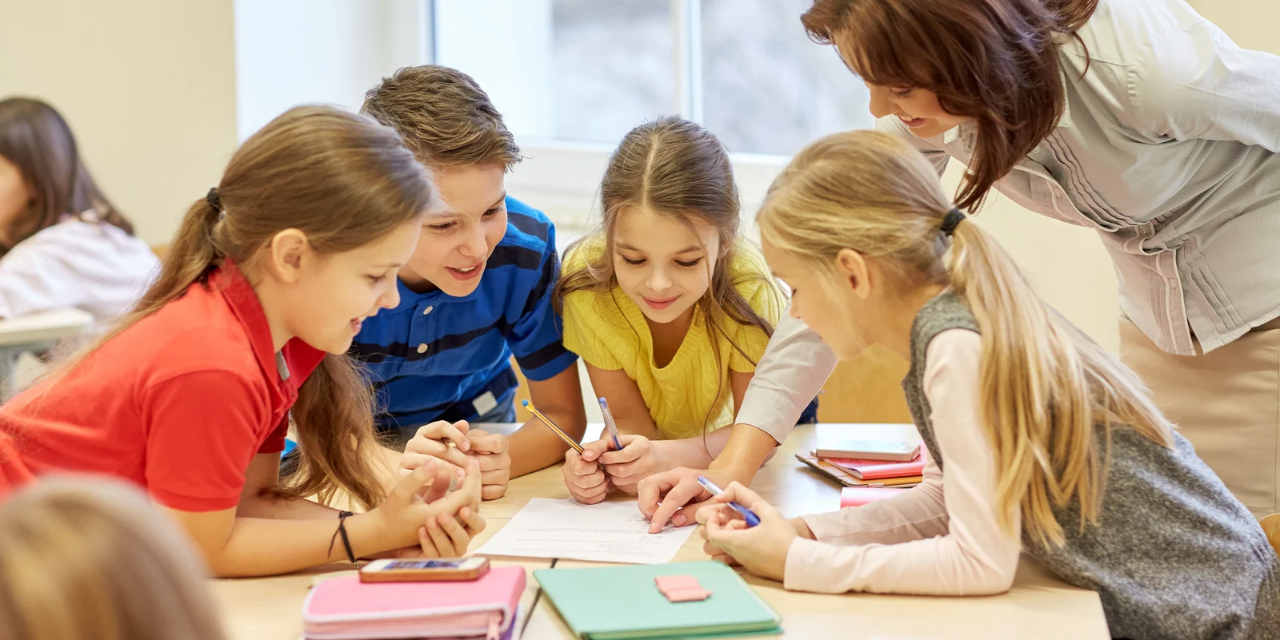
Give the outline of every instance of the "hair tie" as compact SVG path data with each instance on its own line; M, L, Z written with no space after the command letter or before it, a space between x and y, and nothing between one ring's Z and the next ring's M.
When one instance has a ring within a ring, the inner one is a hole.
M206 200L217 212L222 213L222 205L216 187L209 190L206 196Z
M943 234L948 237L952 236L953 232L960 223L966 219L965 214L958 209L953 207L944 217L940 229Z

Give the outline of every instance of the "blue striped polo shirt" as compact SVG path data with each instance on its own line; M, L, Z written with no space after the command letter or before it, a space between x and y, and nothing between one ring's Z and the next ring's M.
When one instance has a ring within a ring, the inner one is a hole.
M549 379L575 364L577 357L561 343L562 326L551 301L560 268L552 222L542 213L508 196L506 203L509 218L506 233L489 258L477 289L465 297L452 297L438 290L417 294L399 282L400 304L365 320L350 352L370 368L382 411L377 419L381 429L414 427L439 419L473 419L489 404L490 392L498 407L512 402L517 382L508 362L513 354L526 378L536 381Z

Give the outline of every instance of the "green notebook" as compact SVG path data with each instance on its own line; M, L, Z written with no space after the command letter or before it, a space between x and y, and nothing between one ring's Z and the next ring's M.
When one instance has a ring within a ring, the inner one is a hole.
M615 566L575 569L542 569L533 571L542 588L576 636L585 640L617 640L671 638L700 638L730 635L761 635L781 633L779 616L729 567L715 560L661 565ZM671 603L658 591L654 578L665 575L691 575L697 578L701 587L713 593L704 601Z

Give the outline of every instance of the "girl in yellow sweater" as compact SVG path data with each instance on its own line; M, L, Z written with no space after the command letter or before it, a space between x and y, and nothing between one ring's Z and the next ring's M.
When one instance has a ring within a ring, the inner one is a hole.
M620 431L623 448L617 452L607 438L587 445L582 455L570 449L563 468L567 486L578 501L591 504L603 500L612 485L633 494L640 479L678 465L704 469L724 445L726 433L706 435L719 427L730 425L783 307L782 296L759 252L738 237L739 201L727 152L717 138L696 123L669 116L632 129L612 155L602 181L603 231L570 247L555 295L563 313L565 346L583 357L596 395L606 398Z

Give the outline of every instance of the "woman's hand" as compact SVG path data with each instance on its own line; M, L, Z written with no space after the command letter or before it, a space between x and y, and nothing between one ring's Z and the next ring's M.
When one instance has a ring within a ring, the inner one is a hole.
M726 478L718 471L678 467L651 476L640 482L638 494L638 505L642 513L651 519L649 533L656 533L662 530L668 520L676 527L685 526L694 522L697 511L707 506L712 495L696 480L701 474L722 487L732 478Z
M698 523L705 525L703 535L706 541L704 548L711 557L731 564L739 564L754 574L780 581L784 578L787 555L792 542L798 537L798 528L754 492L733 481L721 495L712 499L713 505L697 511ZM749 509L759 517L760 525L748 528L739 513L727 504L732 501Z

